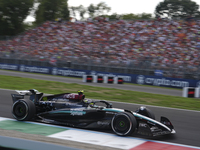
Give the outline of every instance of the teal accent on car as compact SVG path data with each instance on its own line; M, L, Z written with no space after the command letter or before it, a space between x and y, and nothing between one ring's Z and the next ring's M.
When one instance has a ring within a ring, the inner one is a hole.
M70 114L68 113L72 114L77 113L81 114L79 113L83 114L87 114L86 113L85 111L50 111L52 112L48 112L52 114L61 113L67 113Z
M120 109L110 108L107 108L103 109L104 111L117 112L124 112L124 110Z
M49 112L50 114L63 113L71 113L71 111L53 111Z
M134 116L147 120L154 123L157 123L157 121L155 121L152 119L148 117L140 115L140 114L135 113Z

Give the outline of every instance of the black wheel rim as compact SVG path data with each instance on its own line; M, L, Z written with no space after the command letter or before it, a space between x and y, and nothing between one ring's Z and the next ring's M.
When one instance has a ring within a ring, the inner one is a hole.
M26 106L23 102L19 102L15 104L13 110L13 112L16 118L20 119L25 117L27 114L27 107Z
M130 121L127 117L123 116L117 116L114 121L113 124L114 124L114 128L116 132L124 134L128 132L130 129Z

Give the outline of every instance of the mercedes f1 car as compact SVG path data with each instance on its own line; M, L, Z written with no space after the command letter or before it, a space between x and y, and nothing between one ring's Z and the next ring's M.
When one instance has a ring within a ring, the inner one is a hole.
M161 117L160 122L155 120L155 117L151 110L143 106L139 107L136 111L127 110L123 109L113 108L111 103L103 100L97 101L85 98L82 90L77 93L65 93L53 95L46 95L41 93L34 89L29 90L16 90L17 94L11 94L13 102L12 109L12 114L15 119L19 121L39 120L43 122L68 126L80 128L91 129L111 129L118 135L123 136L127 136L133 133L137 133L145 135L154 136L176 133L172 124L166 117Z

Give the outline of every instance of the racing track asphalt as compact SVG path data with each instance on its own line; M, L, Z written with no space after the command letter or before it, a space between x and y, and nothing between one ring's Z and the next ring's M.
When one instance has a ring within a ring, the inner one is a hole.
M176 109L167 108L151 106L147 106L155 113L156 117L156 120L160 120L160 116L164 116L170 119L170 120L174 126L177 133L174 135L155 137L157 138L149 138L144 136L136 135L132 136L137 137L145 139L155 140L174 143L200 147L200 141L199 137L200 133L200 126L199 128L200 121L199 117L200 113L200 111L191 111ZM75 83L91 85L87 83L83 83L81 80L75 79L67 78L52 76L48 76L33 74L28 74L19 72L15 72L5 71L0 70L0 74L4 75L8 75L19 76L29 78L41 79L70 83ZM125 89L132 90L136 90L136 89L141 91L154 93L160 94L164 93L167 95L172 95L181 96L181 92L178 90L174 90L149 87L144 87L132 85L128 85L124 84L125 85L105 85L103 86L122 89L127 90ZM6 90L0 89L0 116L2 117L13 118L11 112L12 101L11 98L10 94L16 92L11 90ZM120 103L116 102L112 102L113 106L114 107L126 109L135 111L139 106L140 105L134 104ZM99 86L99 84L93 84L93 86Z

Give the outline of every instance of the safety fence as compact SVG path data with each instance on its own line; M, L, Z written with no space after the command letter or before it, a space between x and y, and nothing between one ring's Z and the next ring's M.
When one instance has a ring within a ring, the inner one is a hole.
M177 68L177 66L170 66L167 68L163 68L155 65L154 67L150 66L151 61L149 61L142 59L135 64L130 65L126 66L123 66L106 63L97 64L92 61L93 60L80 62L79 61L72 59L67 60L69 61L65 61L57 60L57 62L53 64L48 60L40 60L27 57L26 59L21 59L16 56L11 57L13 58L0 57L0 63L7 64L26 65L30 66L47 67L51 67L64 68L73 69L86 70L97 71L114 73L131 74L136 74L152 76L167 77L183 79L190 79L199 80L200 78L200 71L199 69L195 70L185 68L185 67L181 68Z
M84 69L77 69L79 67L77 67L73 64L76 68L76 69L71 69L74 67L69 68L65 67L66 68L59 68L55 66L49 67L34 66L30 65L18 64L10 64L0 63L0 69L17 71L26 72L37 73L54 75L63 76L76 77L81 78L85 75L93 75L105 77L111 77L110 80L115 81L113 80L115 77L122 78L124 82L139 84L168 87L176 88L191 87L200 87L200 81L198 80L191 79L175 78L160 76L156 76L154 71L154 75L144 75L144 72L139 73L135 74L131 73L120 73L103 71L99 71L93 70L89 70L85 67ZM127 72L129 71L125 70L123 71ZM133 71L133 70L134 69L130 70ZM108 68L111 69L113 68ZM140 70L143 71L145 70Z

